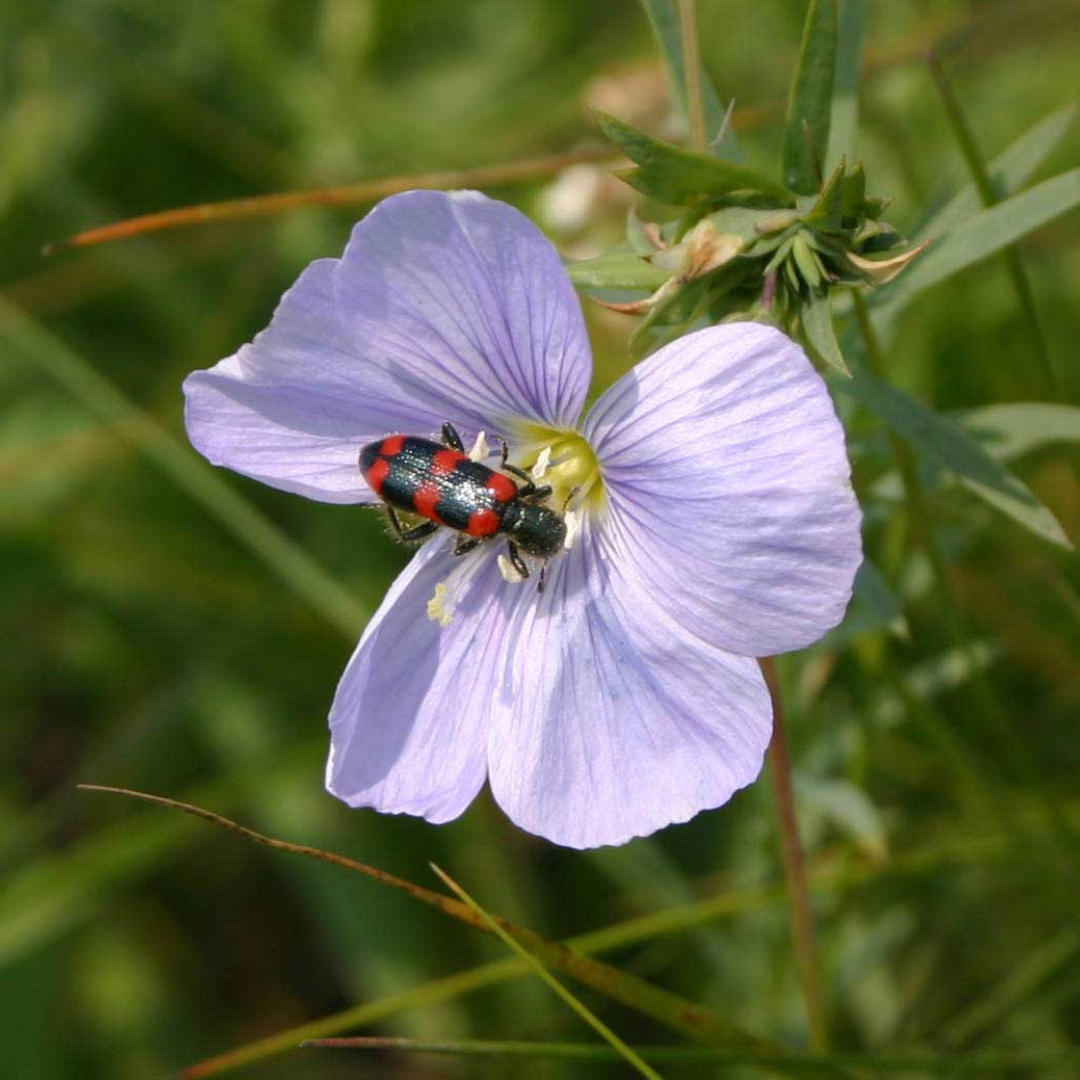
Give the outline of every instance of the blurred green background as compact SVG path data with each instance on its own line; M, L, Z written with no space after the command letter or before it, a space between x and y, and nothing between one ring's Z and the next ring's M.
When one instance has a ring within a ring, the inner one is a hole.
M360 210L312 210L164 233L44 258L42 245L117 219L188 203L513 160L598 145L589 103L677 139L662 66L642 10L630 1L192 0L5 0L0 5L0 252L3 296L37 323L0 365L0 1072L13 1078L149 1078L359 1002L375 1002L505 953L502 947L370 881L260 848L168 811L74 790L77 782L118 784L192 800L284 837L344 852L429 886L434 859L493 911L557 937L719 896L724 902L608 957L753 1029L798 1046L805 1037L767 784L756 784L723 809L624 848L584 854L556 849L511 827L484 795L461 820L443 827L345 809L322 791L328 702L354 642L310 601L214 514L249 505L370 613L404 561L372 513L304 501L231 475L222 478L239 502L181 485L136 446L158 438L147 417L183 441L179 385L188 371L213 364L264 327L279 296L311 258L339 253ZM868 499L867 546L902 608L908 634L853 620L823 645L781 663L835 1042L847 1050L1055 1050L1080 1041L1080 581L1075 560L953 490L931 492L929 510L949 565L948 613L896 506L868 496L891 462L879 423L850 416L857 486ZM921 55L938 50L988 157L1078 94L1080 7L1072 0L1018 3L898 2L871 5L858 144L874 193L895 197L890 219L909 233L968 178ZM1000 260L992 260L920 298L906 311L887 358L894 381L945 411L1043 396L1030 331ZM793 1L700 3L703 57L722 95L736 98L736 122L751 162L772 171L805 5ZM427 1005L408 1000L371 1031L425 1037L591 1040L589 1032L540 983L518 980ZM1080 402L1080 215L1073 213L1027 238L1022 249L1049 350L1070 402ZM631 194L598 170L488 190L533 214L569 254L592 255L619 239ZM258 1063L245 1077L607 1076L626 1066L370 1055L309 1049ZM1079 453L1053 443L1014 464L1075 540L1080 538ZM589 311L602 382L624 368L630 319ZM615 1029L642 1042L668 1037L586 992ZM1075 126L1035 179L1080 164ZM115 390L138 408L117 423ZM186 448L191 477L210 471Z

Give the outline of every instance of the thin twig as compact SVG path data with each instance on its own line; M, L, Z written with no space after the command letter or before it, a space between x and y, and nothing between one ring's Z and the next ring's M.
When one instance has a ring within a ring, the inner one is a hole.
M791 910L792 932L797 967L807 1013L811 1049L817 1053L827 1053L829 1044L828 1028L819 958L805 864L799 836L793 789L791 764L786 735L782 697L774 661L765 657L760 663L773 703L773 735L769 750L769 770L776 808L781 841L781 853Z
M496 185L521 181L556 173L573 164L606 160L614 157L610 148L594 147L565 153L464 170L448 170L393 177L344 186L303 191L292 191L176 208L127 219L83 232L45 247L43 253L48 255L64 249L85 247L179 227L268 215L302 207L333 207L363 205L405 190Z
M489 931L488 923L466 904L440 893L425 888L369 865L332 852L267 836L223 816L195 805L166 797L125 788L92 784L78 784L78 788L82 790L122 795L167 808L178 810L235 833L253 842L273 849L314 859L356 872L399 889L441 911L484 931Z

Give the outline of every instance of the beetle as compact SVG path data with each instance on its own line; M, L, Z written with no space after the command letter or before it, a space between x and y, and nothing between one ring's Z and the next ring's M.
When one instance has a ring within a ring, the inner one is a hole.
M499 470L470 459L455 428L448 421L442 425L442 443L411 435L393 434L364 446L359 453L359 467L362 477L385 504L390 524L398 538L407 543L425 538L443 525L460 533L453 552L460 557L478 546L482 541L501 534L507 538L511 565L523 579L531 576L521 551L544 560L560 551L568 533L562 515L541 503L553 493L550 485L538 486L526 471L508 463L508 448L504 440ZM403 527L396 510L417 515L428 520L410 530ZM544 591L544 567L539 574L538 591ZM520 488L515 478L525 481Z

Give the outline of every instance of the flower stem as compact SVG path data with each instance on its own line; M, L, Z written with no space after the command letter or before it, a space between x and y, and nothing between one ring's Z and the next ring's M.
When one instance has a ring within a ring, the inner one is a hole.
M696 0L680 0L680 22L687 110L690 132L690 146L693 151L703 154L707 149L707 140L701 80L701 68L696 6Z
M764 657L760 662L773 704L773 733L769 751L769 771L777 813L781 844L781 854L791 910L792 933L797 967L807 1013L810 1049L817 1053L827 1053L829 1044L828 1028L819 958L805 864L798 831L790 758L786 736L782 697L774 660Z

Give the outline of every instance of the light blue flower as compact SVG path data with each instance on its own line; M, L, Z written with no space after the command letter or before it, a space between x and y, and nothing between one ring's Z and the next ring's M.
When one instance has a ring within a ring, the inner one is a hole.
M841 621L861 556L860 514L850 486L844 436L824 384L798 346L774 328L748 323L711 327L670 343L615 383L581 419L592 363L580 308L553 246L519 211L476 193L411 192L385 200L357 225L343 257L313 262L283 298L268 329L234 355L185 381L191 442L211 461L287 491L332 503L376 503L356 468L359 447L392 432L435 437L447 420L470 442L481 433L510 442L513 462L540 469L556 489L553 506L575 489L580 527L572 547L548 561L546 590L505 580L496 560L506 543L496 539L457 559L452 536L437 534L413 557L370 622L342 678L332 708L327 788L347 803L444 822L461 815L487 779L499 804L517 825L559 843L580 848L621 843L722 804L758 775L770 735L771 703L755 658L804 647Z

